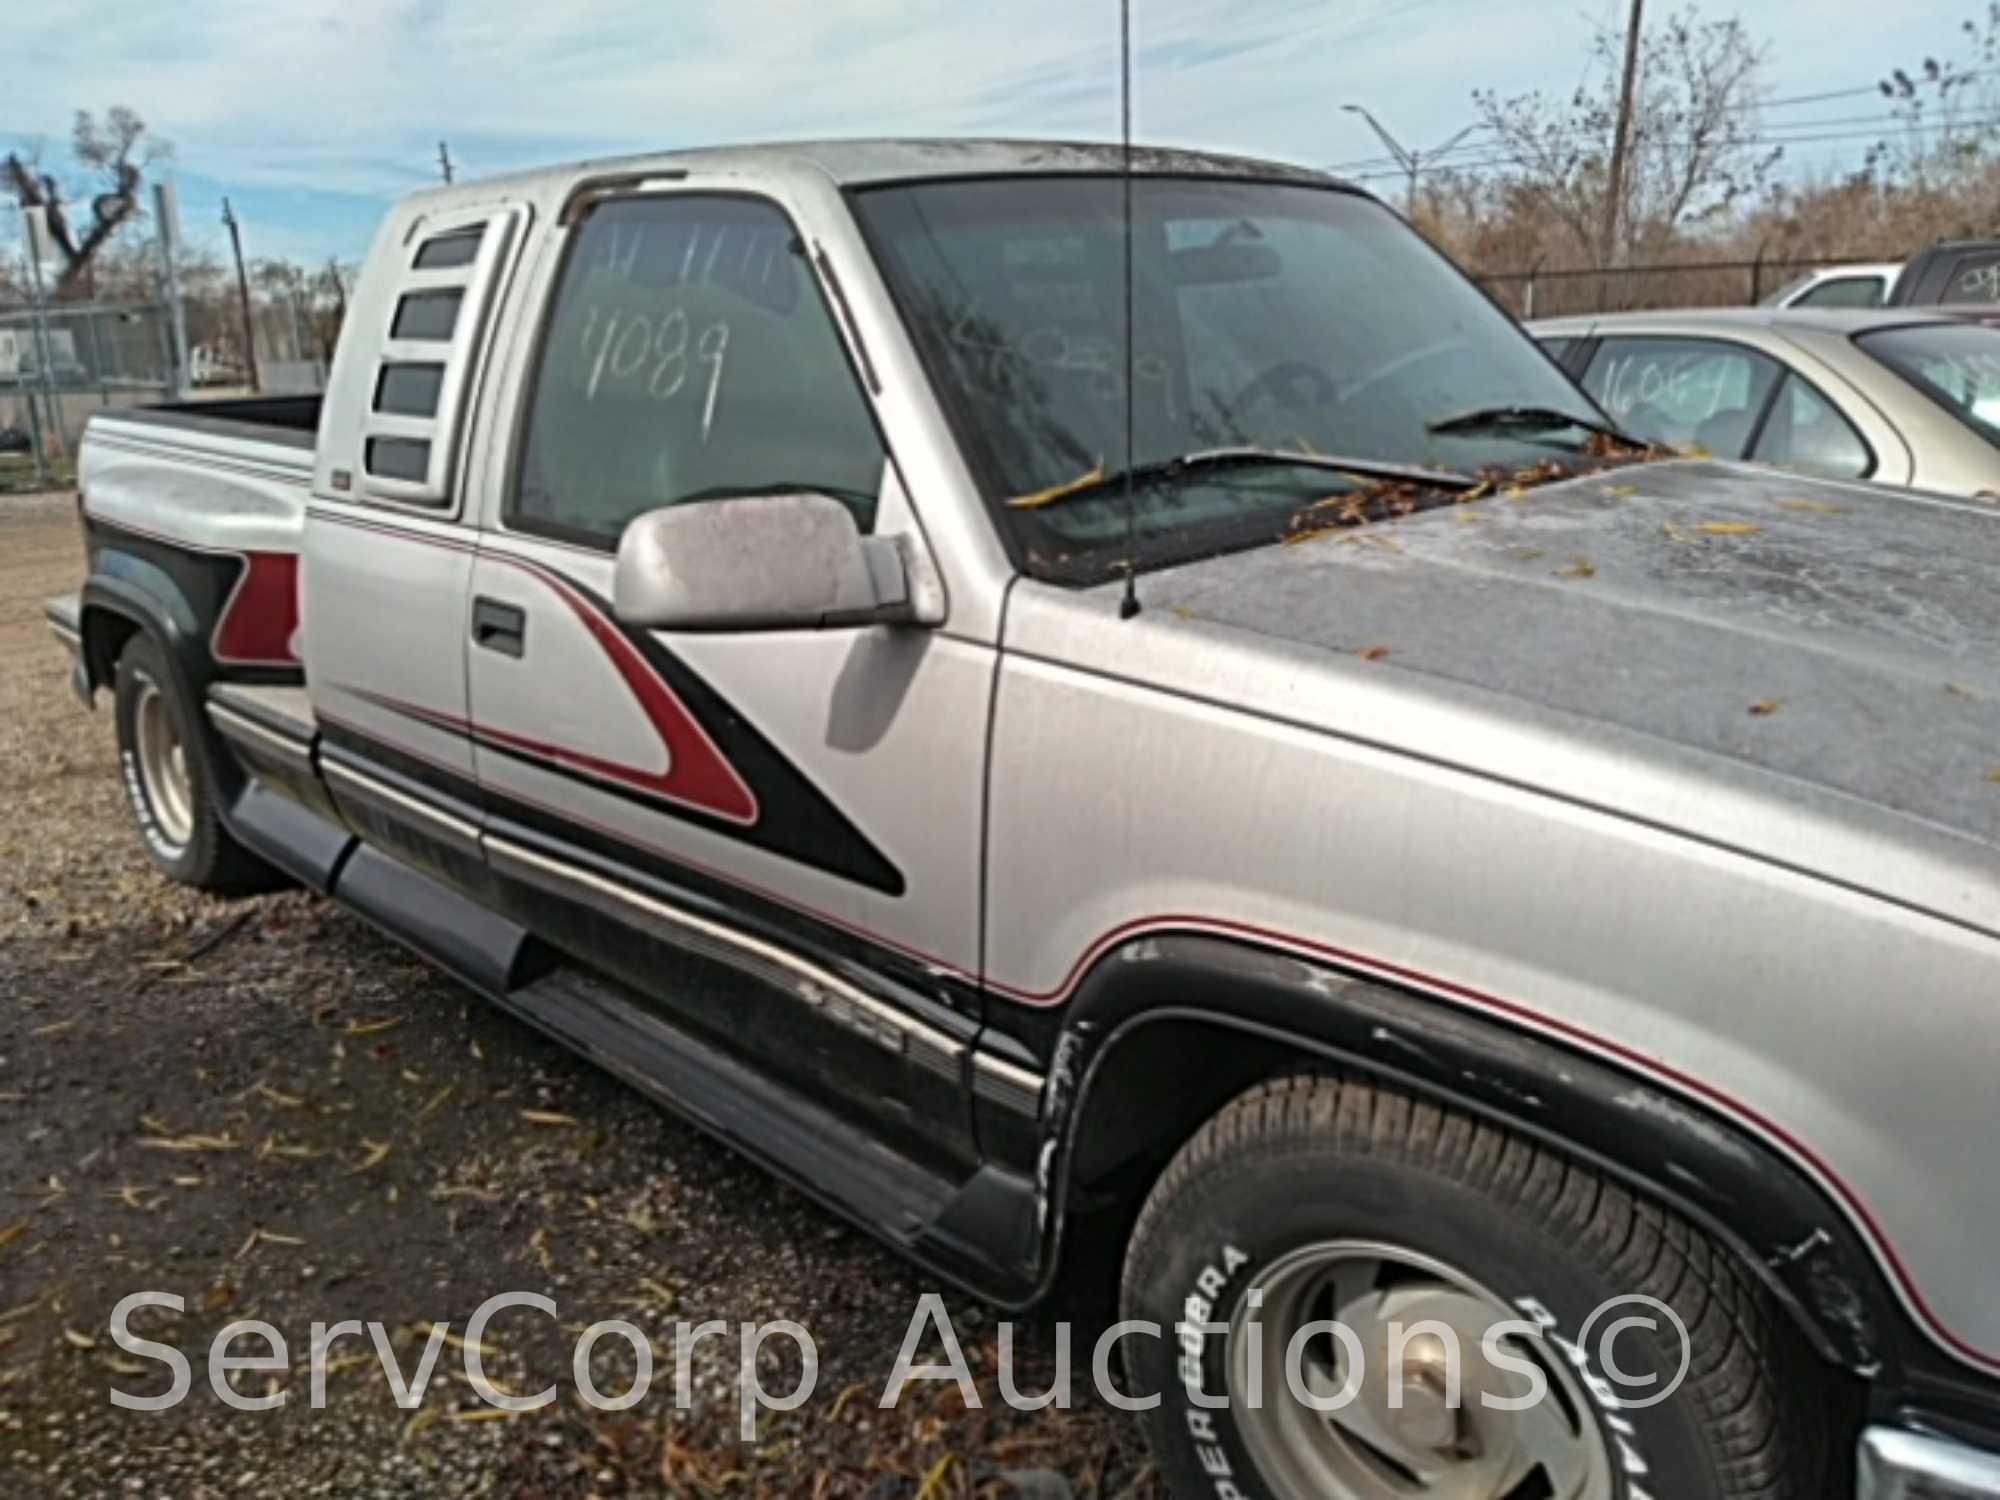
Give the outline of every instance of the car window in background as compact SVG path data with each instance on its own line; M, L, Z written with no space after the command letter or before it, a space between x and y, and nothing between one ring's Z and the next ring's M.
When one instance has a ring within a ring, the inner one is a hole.
M1944 303L1964 304L1977 303L2000 303L2000 252L1987 251L1960 257L1954 265L1945 292L1937 300Z
M1604 339L1581 380L1584 386L1627 432L1671 448L1733 459L1744 458L1757 418L1783 370L1775 360L1743 346L1716 340L1673 337L1613 337Z
M2000 447L2000 328L1974 323L1937 323L1885 329L1858 335L1855 343L1931 397L1987 441Z
M1783 307L1789 305L1799 292L1811 285L1815 279L1815 274L1810 272L1795 278L1762 298L1757 305L1765 307Z
M1874 469L1874 456L1863 438L1825 397L1795 373L1788 372L1751 455L1752 460L1820 477L1853 479L1864 477Z
M1827 279L1797 298L1789 305L1802 308L1839 309L1843 308L1868 309L1882 306L1887 289L1880 278L1873 276L1853 276Z

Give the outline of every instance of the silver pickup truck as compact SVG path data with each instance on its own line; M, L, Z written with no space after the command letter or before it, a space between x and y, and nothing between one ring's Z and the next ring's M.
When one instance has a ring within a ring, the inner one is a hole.
M763 147L589 163L418 194L391 212L360 278L325 399L170 407L93 418L80 463L89 578L49 611L86 699L111 692L128 796L150 858L172 878L227 891L288 879L323 892L899 1247L938 1277L1011 1309L1122 1261L1125 1377L1176 1496L1644 1500L2000 1496L2000 520L1970 504L1641 452L1474 286L1368 194L1301 169L1187 152L1086 147L952 141Z

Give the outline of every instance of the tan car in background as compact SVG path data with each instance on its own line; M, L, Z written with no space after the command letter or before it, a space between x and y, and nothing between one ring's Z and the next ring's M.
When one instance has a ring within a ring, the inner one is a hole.
M1620 313L1538 321L1529 330L1626 430L1677 449L1773 465L1828 478L1857 479L1965 496L2000 498L2000 328L1906 310L1814 311L1757 308Z

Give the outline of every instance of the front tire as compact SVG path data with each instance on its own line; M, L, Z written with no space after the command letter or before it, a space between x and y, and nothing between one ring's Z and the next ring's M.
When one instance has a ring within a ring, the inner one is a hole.
M1790 1429L1781 1381L1810 1382L1762 1294L1726 1252L1682 1220L1552 1152L1490 1125L1368 1082L1304 1074L1259 1086L1220 1111L1179 1153L1150 1194L1130 1242L1124 1279L1124 1318L1159 1324L1165 1337L1126 1340L1133 1389L1163 1396L1146 1418L1153 1453L1176 1500L1386 1500L1435 1495L1501 1500L1819 1500L1820 1442Z
M282 882L273 869L234 840L220 822L220 796L208 752L190 703L159 644L140 632L131 637L118 658L115 676L115 716L122 783L147 856L158 870L177 882L217 894L240 894L269 889Z

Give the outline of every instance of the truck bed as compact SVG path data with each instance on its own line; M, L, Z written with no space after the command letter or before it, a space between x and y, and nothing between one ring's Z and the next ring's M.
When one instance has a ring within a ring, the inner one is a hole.
M120 410L112 420L248 439L310 450L313 446L323 399L319 394L292 396L256 397L223 400L165 403Z

